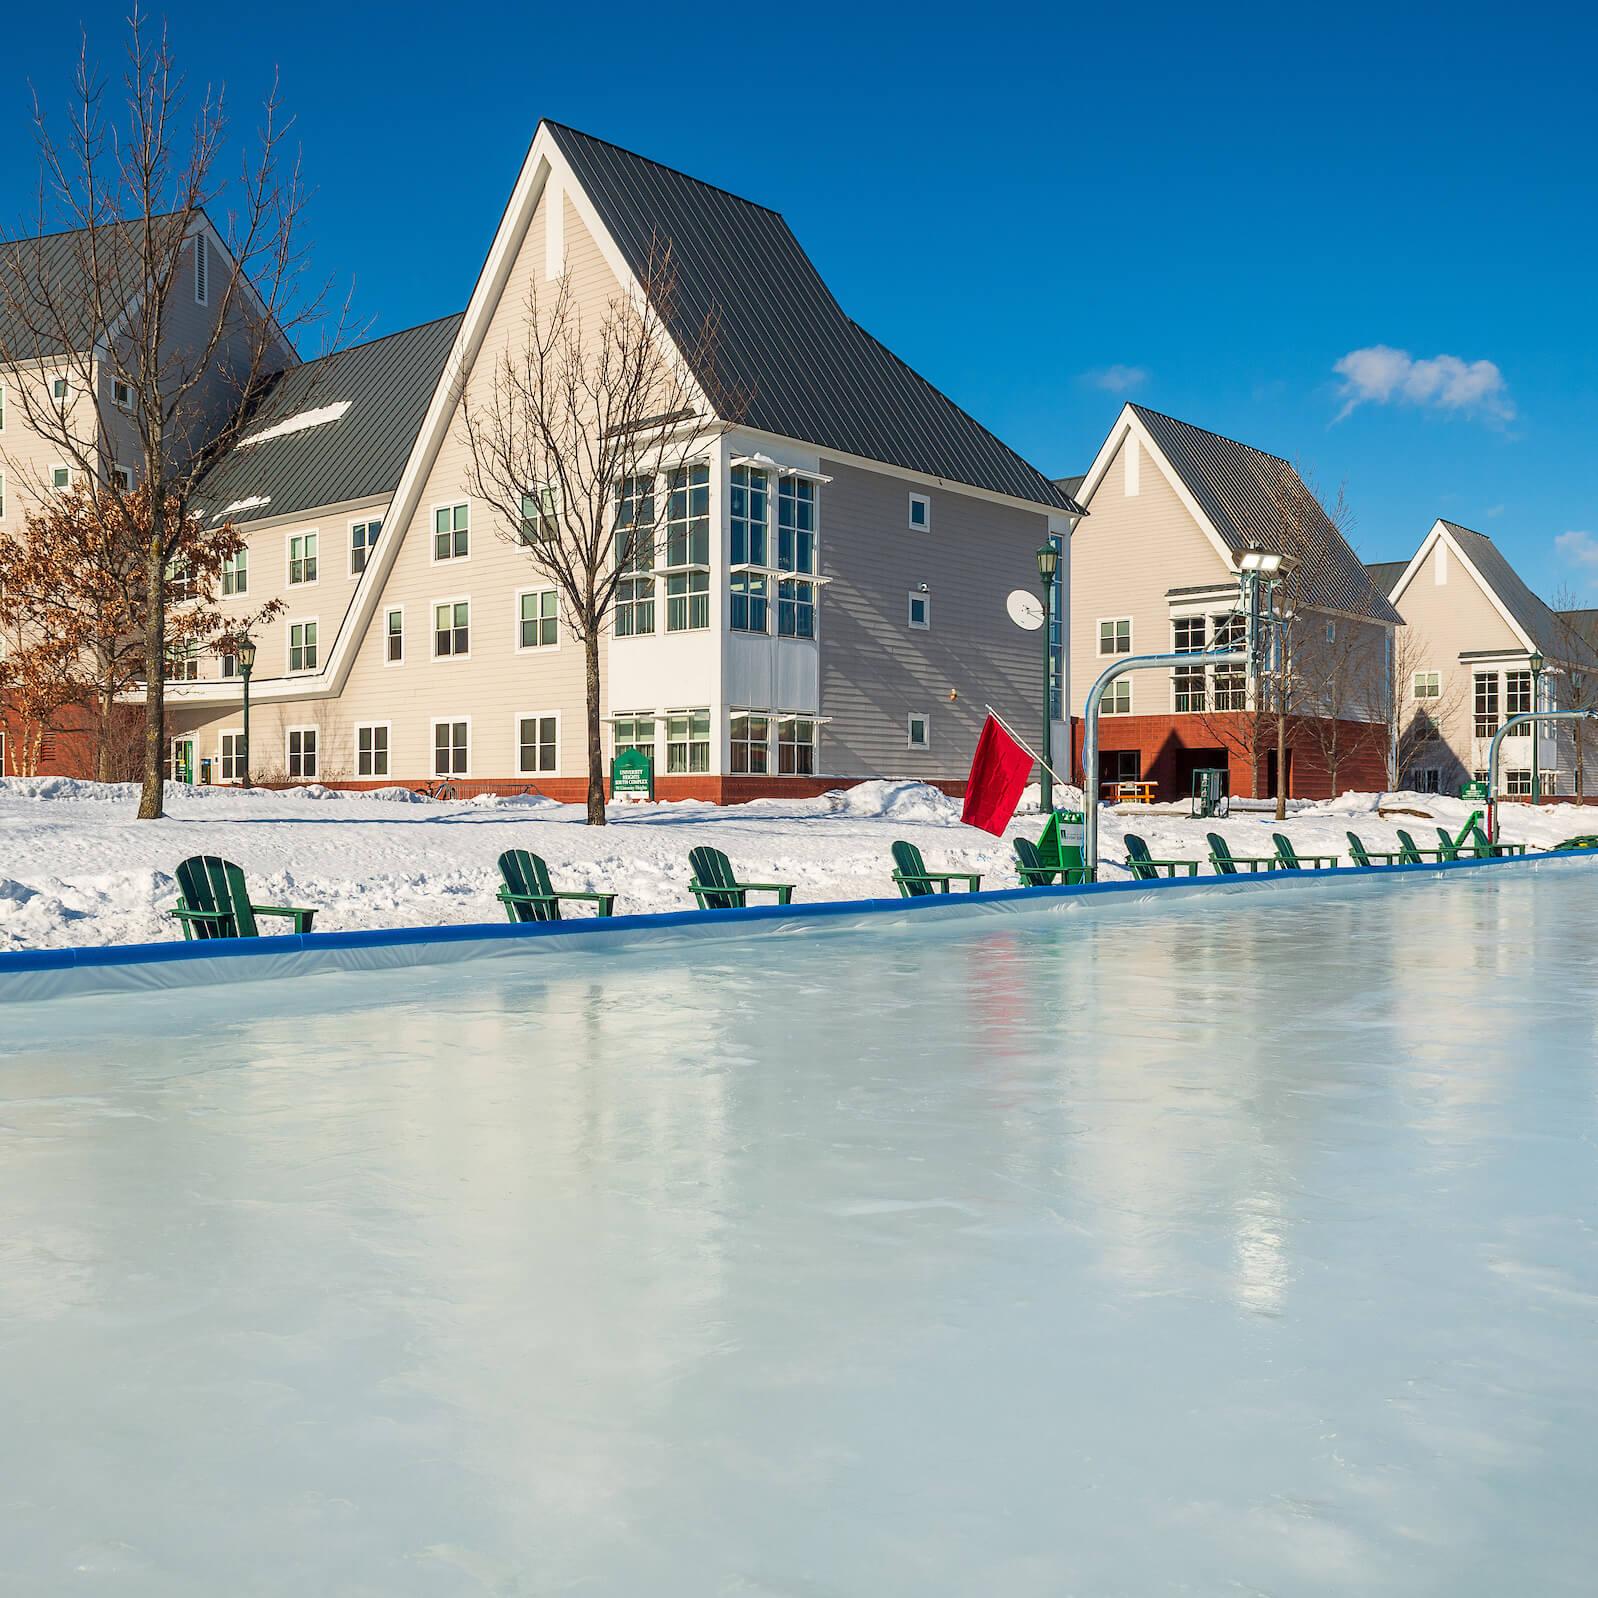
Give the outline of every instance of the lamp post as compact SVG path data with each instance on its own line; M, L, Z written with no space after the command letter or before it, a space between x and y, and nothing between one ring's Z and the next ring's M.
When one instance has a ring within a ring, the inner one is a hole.
M242 715L242 769L241 786L246 789L252 788L250 769L250 683L257 647L253 640L247 636L237 644L236 653L242 679L243 708Z
M1053 663L1052 638L1053 600L1061 551L1052 539L1037 549L1036 556L1043 601L1044 670L1043 675L1043 727L1040 769L1040 789L1041 809L1046 815L1053 812L1053 791L1051 738L1052 730L1052 673Z
M1535 806L1540 800L1539 752L1541 724L1533 720L1531 727L1532 740L1531 759L1532 801ZM1532 703L1531 708L1534 714L1541 710L1540 680L1545 666L1544 656L1539 652L1533 652L1529 661L1533 684Z

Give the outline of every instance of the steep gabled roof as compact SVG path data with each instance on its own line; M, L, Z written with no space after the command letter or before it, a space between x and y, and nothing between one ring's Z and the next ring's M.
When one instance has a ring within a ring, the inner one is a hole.
M322 506L383 498L394 493L463 318L459 313L303 363L278 375L257 402L237 446L208 471L199 487L200 502L213 516L232 511L241 522L296 513Z
M0 241L0 347L19 360L41 359L89 349L101 322L114 319L135 297L140 286L136 223L101 226L93 238L86 229ZM95 316L92 287L97 276L101 285L102 316ZM67 337L57 337L63 323Z
M1218 535L1236 556L1256 542L1264 549L1300 557L1300 599L1303 603L1397 624L1403 619L1374 584L1362 563L1288 461L1133 403L1132 409ZM1306 519L1305 532L1291 539L1284 530L1284 505L1293 504Z
M708 316L719 324L713 369L694 373L724 418L766 432L1074 513L1081 511L1065 494L844 314L779 213L561 124L544 122L635 276L643 280L669 247L676 303L661 307L681 349L692 349Z
M1441 518L1441 523L1520 629L1541 653L1552 659L1570 660L1574 650L1578 655L1585 647L1561 622L1558 615L1526 585L1514 568L1489 537ZM1582 664L1592 663L1584 658Z
M1385 596L1390 596L1393 588L1409 565L1409 560L1398 560L1385 562L1365 563L1367 573L1378 592Z
M1074 502L1086 479L1086 473L1058 478L1054 479L1055 486L1065 495Z

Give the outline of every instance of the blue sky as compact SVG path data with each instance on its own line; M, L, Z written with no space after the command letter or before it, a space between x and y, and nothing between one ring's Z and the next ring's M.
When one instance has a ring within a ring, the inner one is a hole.
M191 80L224 80L241 114L279 66L317 195L308 227L320 269L354 281L356 307L379 333L460 308L539 115L549 115L781 209L849 313L1051 475L1084 469L1125 397L1295 459L1327 493L1346 481L1356 546L1367 559L1407 557L1437 514L1490 533L1545 596L1562 580L1598 604L1598 283L1598 111L1588 80L1598 21L1461 6L1344 6L1311 18L1284 7L950 9L826 6L710 13L661 8L284 4L241 10L211 3L166 11ZM35 174L27 139L26 82L61 104L82 19L99 56L114 65L126 4L82 1L10 17L0 76L0 211L9 229L28 214Z

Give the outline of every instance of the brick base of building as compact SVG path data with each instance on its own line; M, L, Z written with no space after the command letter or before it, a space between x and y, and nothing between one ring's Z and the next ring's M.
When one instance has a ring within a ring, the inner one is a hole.
M874 779L866 777L793 777L730 775L664 776L656 781L656 798L661 801L695 800L720 805L734 805L765 798L808 799ZM535 795L565 804L584 804L587 796L587 778L544 779L533 783L524 777L486 778L447 779L459 798L466 799L487 795ZM337 791L366 792L398 786L418 790L446 779L392 777L384 779L324 779L321 785ZM964 796L966 778L953 779L926 779L928 784L955 798ZM287 788L303 784L277 782L254 784L258 787Z

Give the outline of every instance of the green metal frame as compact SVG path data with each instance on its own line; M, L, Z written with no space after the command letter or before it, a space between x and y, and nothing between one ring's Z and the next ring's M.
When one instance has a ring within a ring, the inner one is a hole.
M721 850L708 846L699 846L690 851L689 860L693 875L688 887L702 909L747 909L747 895L751 892L769 892L775 894L779 905L791 904L794 884L739 881L734 878L728 857Z
M501 853L497 863L504 883L495 893L512 923L562 919L561 902L593 902L599 917L612 916L616 893L554 889L545 860L530 851L514 849Z

